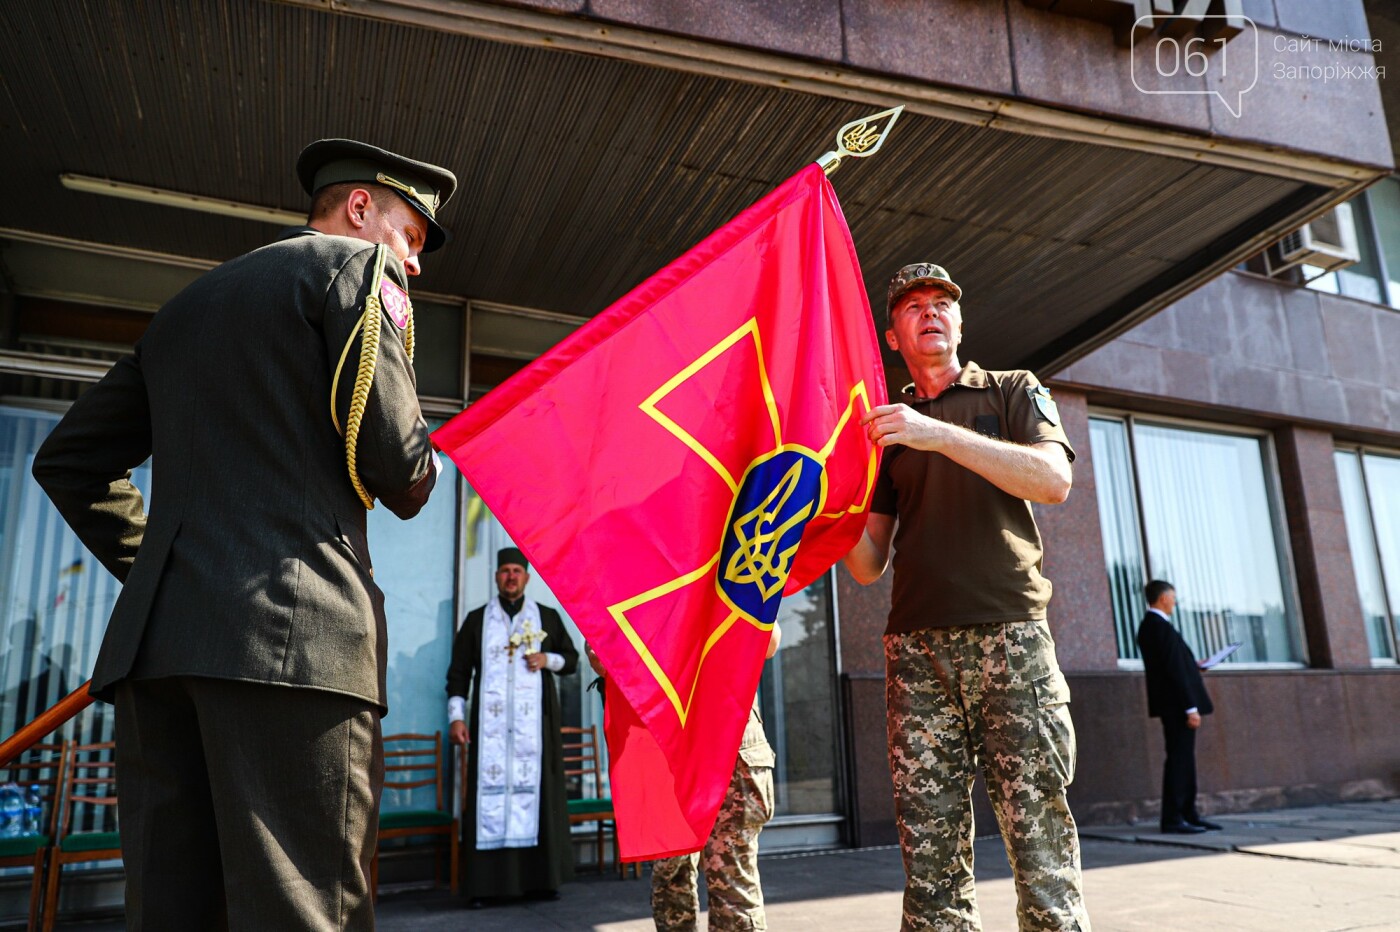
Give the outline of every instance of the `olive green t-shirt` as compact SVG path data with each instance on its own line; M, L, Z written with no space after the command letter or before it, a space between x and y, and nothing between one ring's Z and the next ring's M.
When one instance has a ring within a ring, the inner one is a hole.
M898 517L893 543L894 588L887 633L905 633L927 628L1044 619L1053 586L1041 573L1042 541L1028 502L1005 493L984 478L939 454L891 445L883 455L870 510ZM986 371L969 361L956 380L936 398L920 399L908 391L897 399L926 415L1020 445L1054 441L1063 445L1071 462L1075 458L1049 393L1028 370Z

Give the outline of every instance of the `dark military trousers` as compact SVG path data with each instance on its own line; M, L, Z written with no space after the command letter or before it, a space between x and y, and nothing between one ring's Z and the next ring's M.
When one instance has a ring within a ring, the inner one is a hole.
M1068 710L1069 691L1056 662L1047 624L1028 621L926 630L885 636L889 746L899 832L906 874L902 930L980 930L973 878L973 817L971 793L980 758L988 790L1015 877L1020 930L1087 930L1091 927L1083 903L1078 836L1065 796L1075 765L1075 738Z
M703 852L655 861L652 866L652 909L657 932L696 932L698 915L698 871L702 862L708 890L708 928L714 932L746 932L767 929L758 868L758 835L773 813L775 793L771 766L750 766L740 754L713 830Z
M173 677L120 682L116 695L116 746L121 844L127 880L126 923L131 930L373 930L374 915L368 887L369 865L375 846L383 766L379 711L363 700L331 692L199 677Z

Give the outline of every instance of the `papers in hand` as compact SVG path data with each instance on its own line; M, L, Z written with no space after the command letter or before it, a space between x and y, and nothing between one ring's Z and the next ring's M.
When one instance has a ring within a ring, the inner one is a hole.
M1242 642L1236 642L1225 647L1219 650L1204 660L1198 663L1198 667L1203 670L1207 670L1216 666L1231 655L1242 646Z

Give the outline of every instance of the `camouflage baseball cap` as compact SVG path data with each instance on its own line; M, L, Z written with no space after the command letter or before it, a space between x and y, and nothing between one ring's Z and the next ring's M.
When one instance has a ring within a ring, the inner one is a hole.
M903 266L890 280L887 296L887 314L901 297L914 287L929 285L940 287L948 291L955 301L960 301L962 292L960 287L953 282L945 269L937 264L923 262Z

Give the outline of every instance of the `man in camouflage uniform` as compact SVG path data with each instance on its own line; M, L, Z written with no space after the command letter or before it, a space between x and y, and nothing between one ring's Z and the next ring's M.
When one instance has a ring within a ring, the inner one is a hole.
M702 861L708 890L709 928L713 932L744 932L767 929L757 858L759 834L774 813L773 752L766 739L756 697L738 751L731 782L704 851L660 860L652 863L652 910L657 932L696 932L699 909L698 876ZM766 656L771 659L781 642L781 630L775 623ZM592 647L586 648L591 667L601 677L606 673Z
M1015 879L1021 930L1087 930L1076 828L1065 798L1076 760L1068 688L1058 667L1045 614L1052 586L1040 573L1043 551L1029 503L1057 504L1069 495L1073 454L1048 391L1026 370L994 372L957 360L962 333L961 290L940 266L922 263L901 268L888 287L886 340L903 358L914 380L899 403L875 408L863 419L872 440L885 448L865 534L844 562L864 585L882 577L894 552L893 600L886 636L888 728L897 817L906 875L902 929L980 930L973 879L972 787L980 760Z
M655 861L652 866L652 902L653 916L658 932L693 932L697 929L698 899L697 873L702 861L708 889L709 927L712 932L767 929L757 861L759 833L772 816L774 803L773 752L766 739L755 701L742 741L731 782L709 839L702 852Z

